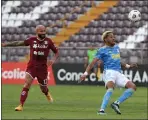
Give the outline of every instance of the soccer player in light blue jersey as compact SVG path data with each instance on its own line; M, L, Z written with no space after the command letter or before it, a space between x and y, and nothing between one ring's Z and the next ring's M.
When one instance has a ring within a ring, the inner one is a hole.
M85 80L85 79L92 68L97 61L102 61L104 65L103 77L103 81L104 79L106 90L107 88L105 95L104 95L100 110L97 113L101 115L107 114L105 113L105 109L111 97L114 90L115 86L128 88L123 92L123 93L116 101L111 104L111 108L118 114L122 114L121 113L119 109L119 105L127 99L132 96L132 95L136 90L136 85L122 74L121 71L121 66L128 68L137 67L137 64L129 64L121 63L120 56L120 50L118 46L115 42L115 38L113 32L111 31L105 31L102 36L103 41L104 39L105 45L105 46L97 50L96 56L91 63L87 66L86 70L82 76L81 75L81 80Z

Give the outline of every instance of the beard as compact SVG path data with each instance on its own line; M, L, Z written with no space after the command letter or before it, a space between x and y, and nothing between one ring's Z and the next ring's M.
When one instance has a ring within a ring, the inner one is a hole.
M44 39L46 36L46 34L38 34L38 36L40 39Z
M115 41L114 43L110 43L111 46L114 46L115 45Z

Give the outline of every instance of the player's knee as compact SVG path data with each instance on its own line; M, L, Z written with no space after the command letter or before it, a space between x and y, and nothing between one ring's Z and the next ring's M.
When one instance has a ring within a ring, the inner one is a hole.
M108 83L107 81L106 88L107 89L112 89L110 88L114 89L114 85L115 85L113 81L109 81Z
M133 88L136 92L137 88L135 84L134 84L133 83L132 90Z
M27 80L24 85L24 87L29 89L31 86L31 82L27 82Z
M127 88L131 88L136 91L137 89L137 88L135 84L133 82L129 81L126 85Z
M24 87L29 89L31 86L33 80L29 74L26 74L25 78L25 82Z

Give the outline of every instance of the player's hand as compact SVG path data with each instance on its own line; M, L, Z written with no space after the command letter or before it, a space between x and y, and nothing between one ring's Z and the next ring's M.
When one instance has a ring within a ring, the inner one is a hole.
M54 62L53 60L48 60L47 63L48 66L52 65Z
M138 68L138 66L135 62L134 64L130 64L130 68Z
M77 82L79 83L84 80L86 79L87 75L84 75L84 74L79 78L81 79Z
M88 75L84 75L84 73L80 78L81 81L85 80L87 76Z

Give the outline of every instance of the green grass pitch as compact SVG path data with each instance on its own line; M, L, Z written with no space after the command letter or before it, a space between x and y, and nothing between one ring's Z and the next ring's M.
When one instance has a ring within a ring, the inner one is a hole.
M97 110L99 109L105 90L103 86L89 86L85 85L83 86L65 85L49 86L49 89L54 99L54 103L48 103L45 96L42 94L40 90L38 85L33 85L30 90L28 98L25 104L24 109L22 112L18 112L14 111L14 108L18 105L19 101L19 97L22 87L22 85L2 85L2 119L147 119L148 106L147 99L147 88L145 88L139 87L132 97L119 106L122 113L122 115L118 115L110 108L110 104L119 97L119 95L125 90L123 89L116 88L111 99L109 104L106 110L107 115L103 116L97 115Z

